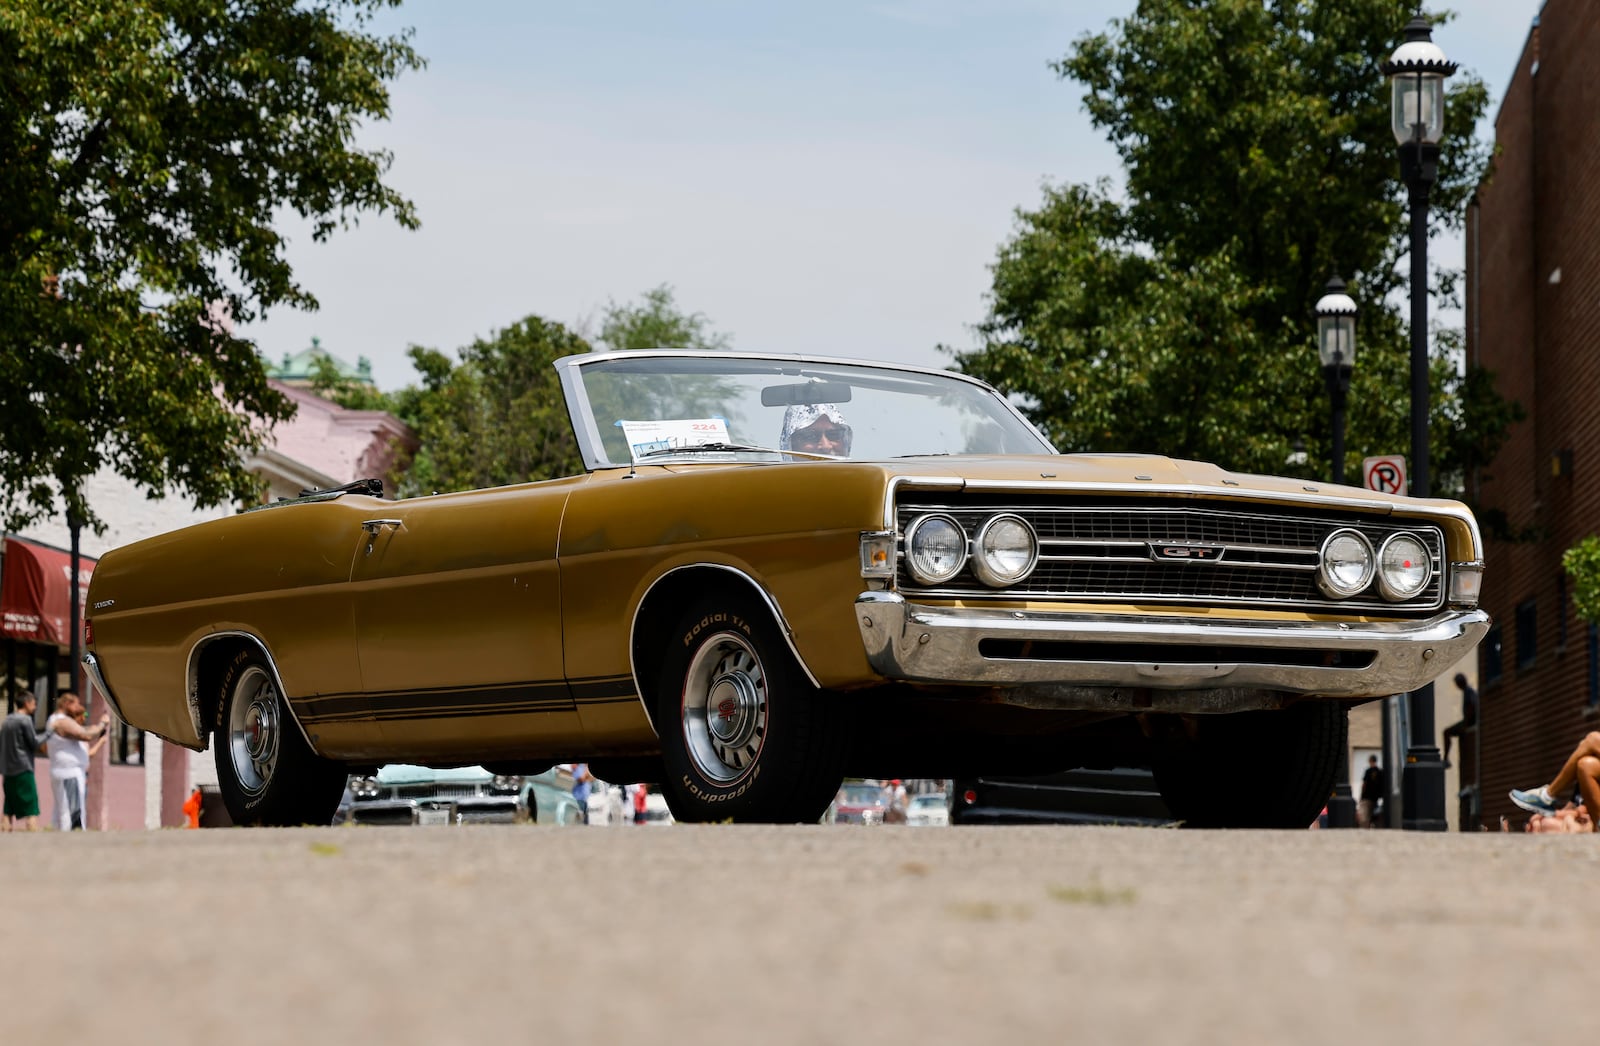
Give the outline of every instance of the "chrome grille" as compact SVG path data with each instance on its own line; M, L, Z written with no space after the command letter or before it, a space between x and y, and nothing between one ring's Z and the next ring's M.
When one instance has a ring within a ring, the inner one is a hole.
M409 798L436 798L443 799L473 797L480 793L480 786L472 783L421 783L396 786L396 795Z
M1371 610L1387 614L1428 612L1443 606L1443 535L1438 527L1428 524L1303 511L1239 510L1210 505L1052 506L1005 504L964 505L931 502L898 505L897 520L901 538L910 522L926 512L940 512L954 517L971 537L994 513L1009 512L1025 517L1039 536L1040 558L1035 572L1021 584L997 590L980 583L967 567L954 580L938 586L919 586L906 569L902 547L896 585L907 593L973 599L1064 599L1085 601L1260 606L1312 610ZM1320 547L1328 535L1344 527L1363 532L1376 550L1389 535L1403 530L1418 535L1431 552L1432 578L1418 597L1399 603L1388 603L1373 589L1356 598L1336 601L1325 596L1315 583ZM1216 562L1156 561L1152 544L1220 546L1226 550Z

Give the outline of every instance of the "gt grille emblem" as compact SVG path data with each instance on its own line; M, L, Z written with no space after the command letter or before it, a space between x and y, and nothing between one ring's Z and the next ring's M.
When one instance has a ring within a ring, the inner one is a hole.
M1183 543L1152 543L1148 545L1152 558L1158 561L1199 562L1214 563L1222 559L1226 546Z

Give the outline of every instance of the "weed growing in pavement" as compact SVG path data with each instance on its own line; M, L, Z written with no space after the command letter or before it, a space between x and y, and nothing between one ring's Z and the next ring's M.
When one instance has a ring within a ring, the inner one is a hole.
M1108 889L1098 883L1085 887L1050 886L1047 891L1050 897L1062 903L1104 906L1131 904L1136 900L1136 893L1131 887L1113 890Z
M342 851L341 847L335 844L324 842L316 841L309 844L311 852L320 856L332 856L339 855Z
M1014 904L1004 905L990 901L975 901L973 902L955 902L947 906L948 912L955 917L976 921L996 921L1007 919L1022 921L1031 917L1032 912L1027 906Z

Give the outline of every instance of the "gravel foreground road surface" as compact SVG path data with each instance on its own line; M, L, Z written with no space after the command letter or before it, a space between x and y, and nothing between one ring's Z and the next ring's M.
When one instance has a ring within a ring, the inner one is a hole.
M1594 836L1428 835L1393 832L1209 832L1119 828L931 828L676 826L661 828L351 828L13 835L0 838L9 885L7 1043L470 1043L560 1041L591 1046L643 1043L1175 1043L1594 1042L1599 1029L1594 902L1600 883L1600 839Z

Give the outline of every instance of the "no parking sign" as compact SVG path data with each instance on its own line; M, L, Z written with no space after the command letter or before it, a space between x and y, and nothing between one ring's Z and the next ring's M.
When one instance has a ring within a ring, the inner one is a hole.
M1405 494L1407 489L1407 480L1405 459L1404 455L1384 455L1364 458L1363 463L1364 486L1369 489L1386 493Z

